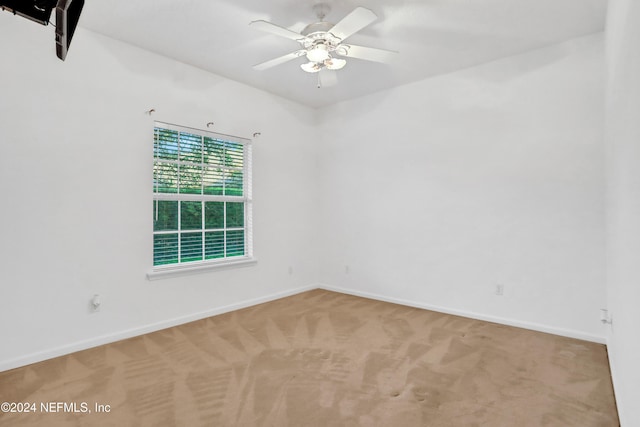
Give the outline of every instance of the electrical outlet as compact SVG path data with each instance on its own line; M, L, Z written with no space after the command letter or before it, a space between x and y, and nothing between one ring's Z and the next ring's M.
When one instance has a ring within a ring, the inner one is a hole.
M495 289L495 295L499 296L503 296L504 294L504 285L500 284L496 284Z
M601 309L600 312L601 312L600 319L603 324L612 324L612 318L607 309Z

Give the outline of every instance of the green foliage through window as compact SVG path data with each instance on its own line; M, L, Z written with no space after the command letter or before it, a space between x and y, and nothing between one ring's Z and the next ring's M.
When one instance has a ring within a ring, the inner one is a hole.
M228 140L208 133L157 123L154 132L153 204L154 226L154 266L222 259L248 255L247 240L247 185L246 181L247 161L247 148L244 143Z

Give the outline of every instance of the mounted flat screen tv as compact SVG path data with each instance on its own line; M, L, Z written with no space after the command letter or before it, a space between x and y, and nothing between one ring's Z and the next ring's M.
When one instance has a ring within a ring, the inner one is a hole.
M58 0L56 8L56 35L57 55L61 60L65 60L68 50L80 17L81 12L84 4L84 0Z
M84 5L84 0L0 0L0 8L43 25L49 25L52 11L55 7L56 13L56 49L57 55L61 60L65 60L68 50L76 28Z
M57 0L0 0L0 5L3 9L31 20L44 25L48 25L52 10L56 6Z

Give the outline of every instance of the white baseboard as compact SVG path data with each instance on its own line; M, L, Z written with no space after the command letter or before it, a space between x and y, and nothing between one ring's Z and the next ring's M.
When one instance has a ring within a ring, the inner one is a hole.
M322 289L372 299L418 308L480 320L542 332L572 338L593 342L601 344L606 344L606 337L584 333L579 331L554 327L546 325L530 322L526 322L512 319L455 309L412 301L366 292L345 288L321 284L320 283L317 287Z
M423 309L522 328L599 343L606 344L606 338L577 331L552 327L540 324L521 321L459 310L401 299L365 292L322 284L315 284L276 293L216 308L147 325L97 337L87 340L81 341L7 360L0 361L0 372L28 365L75 352L153 332L236 310L271 301L315 289L321 289Z
M172 327L240 309L271 301L318 288L314 285L310 285L247 300L232 304L155 323L93 338L34 353L8 360L0 361L0 372L20 367L102 345Z

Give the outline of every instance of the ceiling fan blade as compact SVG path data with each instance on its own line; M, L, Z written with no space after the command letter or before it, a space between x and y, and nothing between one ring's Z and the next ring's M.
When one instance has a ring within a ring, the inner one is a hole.
M261 71L287 62L302 56L306 54L306 50L299 50L294 52L293 52L271 60L258 64L253 66L254 69Z
M346 54L342 55L342 56L377 62L383 63L387 63L392 61L394 57L398 52L394 51L387 50L367 47L355 45L341 45L347 49Z
M325 87L329 87L337 85L338 81L337 71L326 69L326 68L321 70L318 74L318 87L320 88Z
M297 41L302 40L306 37L300 34L288 29L274 24L263 20L258 20L256 21L252 21L249 25L254 28L259 30L287 38Z
M362 7L358 7L336 24L334 26L329 32L342 40L344 40L355 33L364 28L376 20L378 19L374 12L369 9Z

